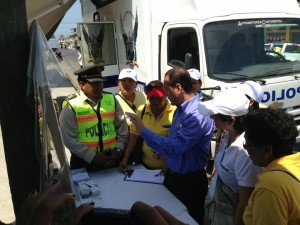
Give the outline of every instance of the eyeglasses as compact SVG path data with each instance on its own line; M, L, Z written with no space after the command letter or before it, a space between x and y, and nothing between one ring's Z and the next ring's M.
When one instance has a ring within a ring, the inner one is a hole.
M154 89L155 89L164 93L165 91L165 87L154 85L155 86L149 85L148 84L145 88L145 92L147 93L153 90Z

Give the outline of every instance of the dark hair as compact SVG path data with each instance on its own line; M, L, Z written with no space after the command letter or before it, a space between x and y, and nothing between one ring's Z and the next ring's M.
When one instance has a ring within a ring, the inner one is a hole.
M293 151L293 147L296 142L296 138L298 134L296 123L292 115L287 113L284 109L265 108L254 110L247 114L243 120L245 127L245 136L253 142L255 146L261 146L269 143L272 147L275 158L279 158L285 155L290 155Z
M150 85L153 86L164 87L164 85L161 81L157 80L154 80L150 82L146 85L148 86Z
M191 78L187 70L183 67L174 67L166 72L165 76L168 75L169 77L169 81L167 85L174 87L179 83L182 87L186 93L192 93L193 91L192 83Z
M167 92L166 91L164 85L161 81L158 80L154 80L150 82L145 86L145 92L146 94L154 89L158 90L163 93Z
M259 109L259 103L249 96L250 95L245 94L245 95L248 99L253 101L253 105L249 107L249 111L255 110Z
M254 101L251 109L249 109L250 111L259 109L259 103L255 101Z
M234 129L240 134L244 132L245 130L245 129L244 125L242 121L244 117L245 116L238 116L240 117L235 117L235 122L233 126ZM221 118L219 119L223 122L231 122L232 120L232 116L220 114L216 114Z

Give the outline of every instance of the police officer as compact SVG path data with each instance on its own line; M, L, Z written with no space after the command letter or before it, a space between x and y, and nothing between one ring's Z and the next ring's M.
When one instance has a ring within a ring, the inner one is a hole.
M103 81L105 81L101 73L104 69L103 65L92 65L73 72L78 76L78 82L81 89L79 93L75 95L69 96L64 100L60 117L60 126L65 146L71 151L71 159L70 161L71 169L75 169L84 167L91 171L113 167L118 165L123 155L124 146L127 139L128 129L123 111L115 97L112 93L103 91Z

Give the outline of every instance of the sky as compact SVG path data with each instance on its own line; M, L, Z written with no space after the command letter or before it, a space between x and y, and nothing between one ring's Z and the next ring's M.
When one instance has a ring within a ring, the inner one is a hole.
M71 30L72 28L76 28L78 22L82 22L81 7L80 2L81 1L77 0L76 1L73 5L68 11L65 15L63 19L55 32L55 36L58 38L60 35L64 35L66 37L70 35L71 34Z

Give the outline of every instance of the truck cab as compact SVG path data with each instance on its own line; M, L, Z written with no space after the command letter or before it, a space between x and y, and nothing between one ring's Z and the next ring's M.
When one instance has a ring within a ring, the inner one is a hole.
M163 76L167 70L175 66L193 67L199 69L203 77L202 86L205 93L213 96L221 90L236 87L247 80L254 80L260 83L264 91L262 103L268 106L284 108L294 116L300 131L300 61L292 59L282 53L265 49L271 43L279 42L300 44L300 9L296 0L286 0L279 4L273 4L271 0L259 1L240 1L238 5L234 0L223 1L215 0L205 2L193 0L182 1L178 0L166 0L159 3L155 1L142 1L120 0L101 2L92 6L89 0L82 0L83 22L80 29L83 37L83 28L84 28L91 38L93 32L103 37L100 43L103 58L108 58L104 73L109 79L116 79L119 71L126 67L132 67L137 71L141 90L147 82L156 79L163 80ZM88 23L99 26L98 32L94 32L95 28L88 29ZM90 38L82 49L87 48L91 43ZM105 27L111 22L111 28ZM296 139L300 143L300 136Z

